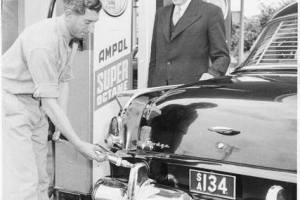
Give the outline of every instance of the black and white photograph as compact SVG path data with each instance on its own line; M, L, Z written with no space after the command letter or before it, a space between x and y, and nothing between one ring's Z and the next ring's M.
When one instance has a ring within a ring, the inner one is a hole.
M298 200L297 169L299 161L297 156L298 138L298 57L298 0L1 0L1 99L1 129L0 146L1 170L0 199L7 200Z

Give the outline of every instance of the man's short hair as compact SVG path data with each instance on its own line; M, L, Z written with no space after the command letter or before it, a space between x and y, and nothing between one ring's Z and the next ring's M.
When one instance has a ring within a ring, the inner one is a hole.
M100 0L63 0L64 6L64 10L70 10L77 14L83 15L84 14L86 9L94 10L94 11L98 12L101 10L102 6L102 4Z

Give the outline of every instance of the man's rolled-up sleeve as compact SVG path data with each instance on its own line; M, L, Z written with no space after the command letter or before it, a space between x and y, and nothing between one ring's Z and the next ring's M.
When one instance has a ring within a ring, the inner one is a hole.
M74 77L71 65L67 65L63 71L61 77L59 79L60 82L68 82L73 79L74 79Z
M59 96L58 77L58 72L56 64L56 60L55 57L51 51L45 48L39 48L31 51L29 55L28 63L28 67L31 74L35 86L33 96L36 97L41 97L56 98Z

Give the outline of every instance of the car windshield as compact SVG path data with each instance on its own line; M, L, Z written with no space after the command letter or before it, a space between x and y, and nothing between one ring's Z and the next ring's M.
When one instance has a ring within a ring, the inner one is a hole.
M296 17L287 18L276 20L270 23L264 30L256 43L249 56L239 69L239 70L256 69L265 69L269 67L273 68L295 68L297 65L297 58L298 44L297 37L298 35L297 30L298 26L298 21Z

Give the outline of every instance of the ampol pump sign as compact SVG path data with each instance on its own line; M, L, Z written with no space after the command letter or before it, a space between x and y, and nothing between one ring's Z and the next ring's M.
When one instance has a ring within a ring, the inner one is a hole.
M92 137L93 143L98 143L104 145L104 139L109 129L109 125L112 118L117 115L120 109L119 105L114 98L116 94L131 89L132 83L131 54L132 20L132 0L102 0L103 8L100 13L98 22L95 25L93 48L93 98L93 139ZM93 180L94 182L100 178L109 175L110 171L108 162L96 163L98 162L93 162Z
M103 0L103 10L100 15L99 21L95 24L94 41L94 111L112 100L117 93L130 89L132 81L131 59L131 34L132 4L131 0Z
M129 79L130 73L129 69L130 61L130 53L113 62L102 67L99 70L95 71L95 101L95 109L97 109L103 105L109 102L116 94L129 89L129 83L130 85ZM98 63L101 63L119 53L128 49L126 42L126 38L120 41L105 49L100 50Z

